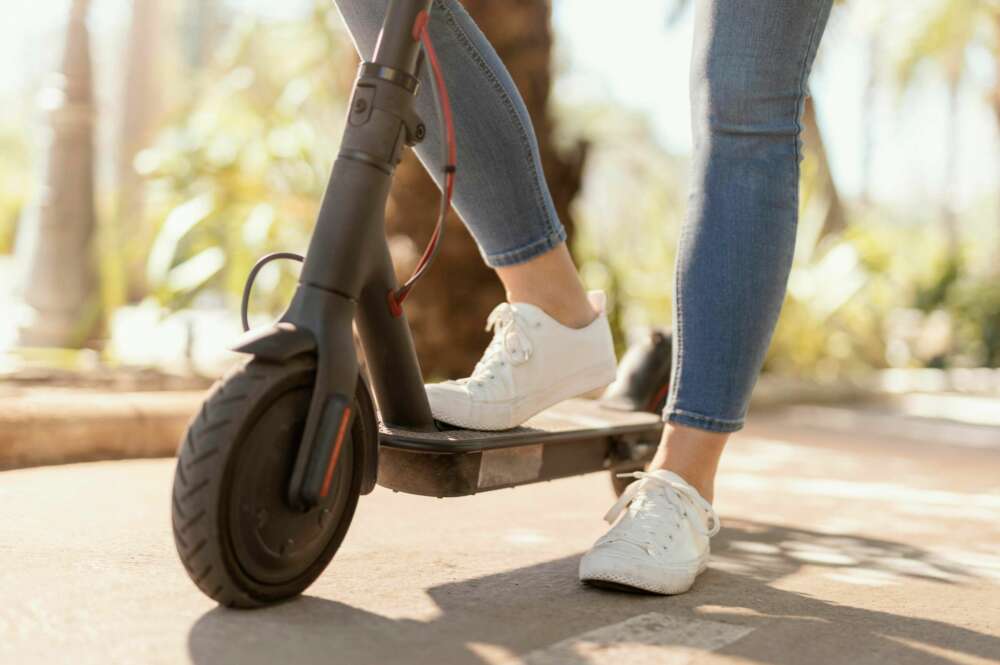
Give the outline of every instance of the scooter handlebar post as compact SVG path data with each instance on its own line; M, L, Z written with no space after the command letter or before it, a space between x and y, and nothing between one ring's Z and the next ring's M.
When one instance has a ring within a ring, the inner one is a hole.
M419 41L413 37L413 27L420 13L429 11L433 0L390 0L385 19L376 45L373 59L377 63L416 75L419 47Z

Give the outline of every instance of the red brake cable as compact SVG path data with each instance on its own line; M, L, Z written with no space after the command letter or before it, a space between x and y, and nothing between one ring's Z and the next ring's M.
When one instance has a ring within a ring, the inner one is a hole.
M413 273L398 289L390 291L388 295L388 303L393 316L399 316L402 312L401 305L408 295L417 281L421 278L435 258L442 239L446 217L451 205L455 180L457 155L454 125L450 100L441 67L428 30L429 17L427 11L421 11L415 20L412 32L413 39L421 42L432 70L434 83L431 87L434 96L443 143L443 156L445 165L443 169L444 183L435 229Z

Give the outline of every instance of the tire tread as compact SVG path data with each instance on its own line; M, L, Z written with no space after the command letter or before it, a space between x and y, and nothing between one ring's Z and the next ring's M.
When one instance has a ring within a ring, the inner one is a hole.
M227 573L222 548L215 530L217 519L217 502L215 498L225 465L228 450L239 434L238 428L244 423L247 402L262 399L271 388L287 378L290 372L302 371L304 364L300 361L283 366L251 360L229 372L213 386L201 408L190 424L178 457L172 501L173 513L172 526L178 554L188 574L201 591L222 605L249 608L264 604L241 590Z

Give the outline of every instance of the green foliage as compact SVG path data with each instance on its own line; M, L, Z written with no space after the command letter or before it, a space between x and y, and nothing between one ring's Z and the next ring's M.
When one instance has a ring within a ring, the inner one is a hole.
M949 293L949 305L956 317L955 327L957 340L956 347L963 350L964 365L1000 367L1000 279L996 275L975 277L967 275L956 281Z
M993 0L938 0L923 13L924 19L916 24L915 33L903 41L905 48L898 58L897 75L900 87L905 89L913 82L922 64L934 63L943 69L948 78L960 77L968 51L978 45L988 45L991 39L989 27L991 19L1000 13L1000 4Z
M336 131L343 109L344 76L350 47L340 29L331 4L319 2L309 20L289 23L248 22L236 27L221 50L215 65L198 86L199 93L180 111L151 148L139 154L136 167L147 177L149 205L157 231L151 245L142 250L147 256L145 280L152 295L171 308L184 306L201 294L217 299L239 295L250 267L259 256L275 249L304 250L336 150ZM263 271L255 296L255 308L273 312L283 305L295 280L274 264Z
M23 132L13 127L2 126L0 130L0 254L7 254L12 252L17 225L27 201L30 179L30 170L28 154L28 146Z

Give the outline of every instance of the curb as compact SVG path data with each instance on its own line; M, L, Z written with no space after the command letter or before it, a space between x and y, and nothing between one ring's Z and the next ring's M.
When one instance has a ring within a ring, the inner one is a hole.
M9 382L0 393L0 471L35 466L133 458L174 456L190 420L197 412L207 391L187 385L183 389L139 390L109 390L110 386L10 386ZM751 412L778 409L795 405L823 406L848 405L861 400L879 401L884 404L910 392L947 388L973 388L993 399L991 392L1000 386L1000 370L953 371L922 370L882 372L866 381L819 383L764 375L758 383L751 401ZM941 426L962 426L962 418L937 417L932 419L915 419L925 425L938 421ZM994 426L985 436L1000 437ZM977 434L984 429L980 424L972 423Z
M67 388L39 388L18 389L11 394L0 395L0 470L65 463L129 458L174 456L190 418L197 412L206 393L202 390L129 392L113 392Z

